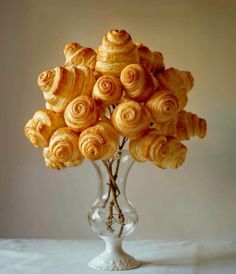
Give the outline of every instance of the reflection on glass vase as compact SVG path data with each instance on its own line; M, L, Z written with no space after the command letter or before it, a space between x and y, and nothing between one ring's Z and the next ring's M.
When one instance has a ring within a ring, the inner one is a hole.
M89 266L101 270L123 270L132 269L137 267L141 264L122 249L122 239L132 233L137 225L138 219L135 207L130 203L126 197L126 182L128 174L134 162L134 161L128 151L124 150L119 150L113 158L105 161L98 161L92 162L96 171L99 185L98 188L98 194L96 199L89 211L88 218L90 226L106 243L106 247L104 252L89 262Z

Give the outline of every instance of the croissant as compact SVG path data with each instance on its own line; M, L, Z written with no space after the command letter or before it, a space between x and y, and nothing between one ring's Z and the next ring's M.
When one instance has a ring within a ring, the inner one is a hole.
M110 30L103 38L102 45L98 47L97 56L97 61L95 67L96 70L102 74L106 74L116 76L114 77L119 77L121 70L128 65L134 63L139 63L139 59L138 50L136 46L133 42L131 36L124 30Z
M154 164L161 168L165 169L166 168L177 168L182 165L186 157L187 149L177 138L173 137L167 137L167 142L166 144L162 146L160 155L163 155L159 159L154 161Z
M179 101L179 110L181 110L186 106L188 99L187 94L191 89L193 86L194 80L192 75L191 72L185 71L181 71L177 69L173 68L170 68L165 71L161 73L156 76L162 89L167 89L175 93Z
M91 160L106 160L113 156L116 152L118 148L119 142L119 136L111 124L111 123L104 121L100 121L99 123L92 127L88 128L82 132L79 138L79 146L80 150L84 157L85 157Z
M157 75L165 70L164 58L161 52L157 51L153 51L155 52L152 52L153 56L153 61L154 59L153 63L154 61L152 72L154 76L158 76Z
M45 162L46 166L50 168L61 170L61 169L65 168L65 165L61 162L58 161L55 157L50 151L48 147L45 147L43 150L43 155Z
M59 128L65 126L65 124L64 120L62 116L50 110L45 109L41 109L41 110L36 111L32 119L29 120L25 126L24 131L25 135L32 144L37 148L44 147L48 146L49 140L54 131Z
M155 123L155 121L151 127L155 129L160 135L171 136L176 137L177 131L176 127L177 125L177 114L174 118L168 121L161 123Z
M122 87L119 79L113 76L109 75L105 75L98 78L93 88L92 95L92 96L98 105L102 106L103 108L110 105L118 103L123 93Z
M173 94L173 92L166 90L162 90L158 91L146 102L145 106L150 113L152 117L154 120L154 122L161 123L168 121L175 118L177 114L178 110L178 101L177 97Z
M77 132L80 132L89 127L96 124L99 118L99 113L100 113L99 109L96 105L95 101L90 97L86 95L81 95L72 100L67 106L65 110L64 116L67 126Z
M149 48L145 46L141 43L136 43L136 45L138 49L139 56L140 62L139 61L140 65L141 65L150 72L152 72L154 68L154 57L152 52Z
M178 114L177 127L177 138L180 140L188 140L193 136L197 136L200 138L204 138L206 134L207 129L207 125L206 120L198 117L197 115L190 112L182 111L181 110Z
M66 58L65 66L68 67L75 67L79 65L85 65L94 70L96 61L96 52L91 48L82 47L81 45L75 42L71 42L67 44L64 49L64 54Z
M77 68L73 67L74 68L57 67L53 70L45 71L40 74L38 78L38 84L43 92L46 103L46 108L61 113L64 111L68 103L76 97L80 95L91 95L92 89L95 82L95 78L92 70L85 66L81 66Z
M63 164L67 166L77 165L83 162L83 157L80 151L79 152L78 142L79 138L77 134L67 127L62 127L64 128L57 129L53 134L50 139L49 144L49 150L50 154L52 154L54 158L50 158L52 159Z
M154 161L158 159L159 159L160 148L165 144L166 144L167 140L165 136L161 135L159 135L157 131L153 129L151 129L146 133L139 139L131 140L129 143L129 150L131 154L136 161L142 162L150 160L150 161Z
M150 123L150 119L149 115L147 111L142 105L135 101L129 100L130 101L125 101L117 106L113 112L111 118L113 124L118 133L120 133L122 136L127 137L131 139L136 139L146 132L148 128Z
M131 64L127 66L121 71L120 79L123 86L125 90L127 97L134 100L138 102L143 102L145 101L151 96L155 89L155 85L154 78L151 73L146 70L145 68L140 65L136 64Z

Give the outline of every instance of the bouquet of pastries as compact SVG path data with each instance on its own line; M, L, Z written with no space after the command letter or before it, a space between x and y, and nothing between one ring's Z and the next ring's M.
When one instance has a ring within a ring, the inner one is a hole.
M182 71L172 67L166 69L161 52L151 50L142 43L134 43L130 35L124 30L111 30L103 38L102 43L96 50L82 46L75 42L69 43L64 47L65 64L41 73L38 78L38 83L46 102L45 107L37 111L25 126L24 131L27 138L36 148L43 148L43 156L48 167L59 169L80 165L85 158L92 160L107 160L113 157L121 147L119 138L122 138L122 144L129 140L129 151L135 160L141 162L150 161L160 168L178 168L186 158L187 148L181 141L189 140L192 136L204 137L206 133L206 121L194 114L185 110L188 99L188 92L192 89L194 80L192 74L187 71Z

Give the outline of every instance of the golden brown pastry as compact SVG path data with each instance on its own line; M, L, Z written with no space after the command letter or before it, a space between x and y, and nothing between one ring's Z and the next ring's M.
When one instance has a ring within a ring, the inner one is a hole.
M44 147L48 146L49 140L54 131L59 128L65 126L65 122L62 116L50 110L45 109L41 109L41 110L36 111L32 119L29 120L25 126L24 131L25 135L32 144L37 148Z
M121 71L120 79L123 86L125 90L127 97L138 102L143 102L147 100L153 93L155 89L155 85L154 78L150 72L140 65L136 64L131 64L127 66Z
M206 120L198 117L197 115L190 112L182 111L181 110L178 114L177 127L177 138L180 140L188 140L193 136L197 136L200 138L204 138L206 134L207 129L207 125Z
M166 168L177 168L182 165L186 157L187 149L177 138L173 137L167 137L167 142L166 144L162 146L160 155L162 156L160 158L155 160L154 164L161 168L165 169Z
M161 90L157 92L146 102L145 106L151 115L155 123L161 123L166 122L175 118L177 114L178 110L178 100L176 96L175 96L173 92L166 90Z
M122 136L127 137L131 139L136 139L146 132L149 126L150 122L150 118L148 113L144 107L136 101L130 100L129 101L125 101L117 106L113 112L112 115L111 119L114 126L118 133L120 133Z
M168 121L161 123L155 123L155 121L151 127L155 129L160 135L171 136L176 137L177 131L177 114L174 118Z
M92 69L96 68L95 67L96 59L96 52L91 48L83 47L79 44L75 42L71 42L67 44L64 49L64 54L66 58L65 66L68 67L75 67L79 65L85 65Z
M77 132L80 132L87 128L96 124L99 118L99 114L100 112L94 100L90 97L86 95L81 95L72 100L68 105L65 110L64 116L67 126Z
M91 160L106 160L113 156L116 152L118 148L119 142L119 136L117 132L115 130L111 123L103 121L100 121L99 123L92 127L88 128L82 132L79 138L79 147L81 152L84 156L85 157Z
M95 69L102 74L112 75L119 78L121 70L125 67L130 64L135 64L139 63L139 59L138 50L136 46L133 42L131 36L124 30L117 30L113 29L106 34L103 38L102 45L98 49L97 56L97 60L96 64Z
M43 92L46 103L46 108L61 113L64 111L68 103L76 97L80 95L91 95L92 89L95 82L95 78L92 70L85 66L81 66L76 68L74 66L73 68L57 67L53 70L45 71L40 74L38 78L38 84Z
M49 153L53 155L54 158L46 157L51 159L52 162L55 157L55 161L59 162L67 166L79 165L83 161L83 157L80 151L79 150L78 144L79 136L69 128L67 127L62 127L64 128L57 129L53 134L50 139L49 146Z
M136 43L136 45L138 49L139 56L140 62L139 61L140 65L141 65L150 72L152 72L154 68L154 57L152 52L149 48L145 46L141 43Z
M160 73L164 71L165 69L164 59L162 53L157 51L153 51L155 52L152 52L153 56L153 61L154 59L153 63L154 61L152 72L154 76L156 76Z
M156 76L158 80L159 84L162 88L163 89L167 89L175 93L179 101L179 110L181 110L186 106L188 99L187 94L191 89L193 86L194 80L192 75L191 72L185 71L181 71L177 69L173 68L169 68Z
M105 107L114 104L118 103L123 93L122 87L119 79L113 76L109 75L103 75L97 80L93 88L92 95L92 96L98 105L104 108Z
M159 134L156 130L152 129L151 129L138 139L132 140L129 143L129 150L131 154L136 161L142 162L150 160L150 161L154 161L159 158L160 148L165 144L166 144L167 140L165 136Z
M60 170L66 167L65 166L62 162L59 162L50 151L48 147L45 147L43 150L43 155L45 162L45 163L47 167L55 169Z

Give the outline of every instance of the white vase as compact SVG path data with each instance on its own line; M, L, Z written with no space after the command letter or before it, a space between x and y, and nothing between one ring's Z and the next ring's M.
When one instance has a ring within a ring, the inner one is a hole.
M106 243L106 247L104 252L89 262L89 266L101 270L126 270L136 268L141 264L139 262L125 252L122 247L122 239L133 232L138 222L138 216L135 208L126 197L126 183L128 174L134 162L134 161L128 151L124 150L119 150L115 156L107 161L98 161L92 162L97 174L98 182L98 194L96 199L89 211L88 218L90 226Z

